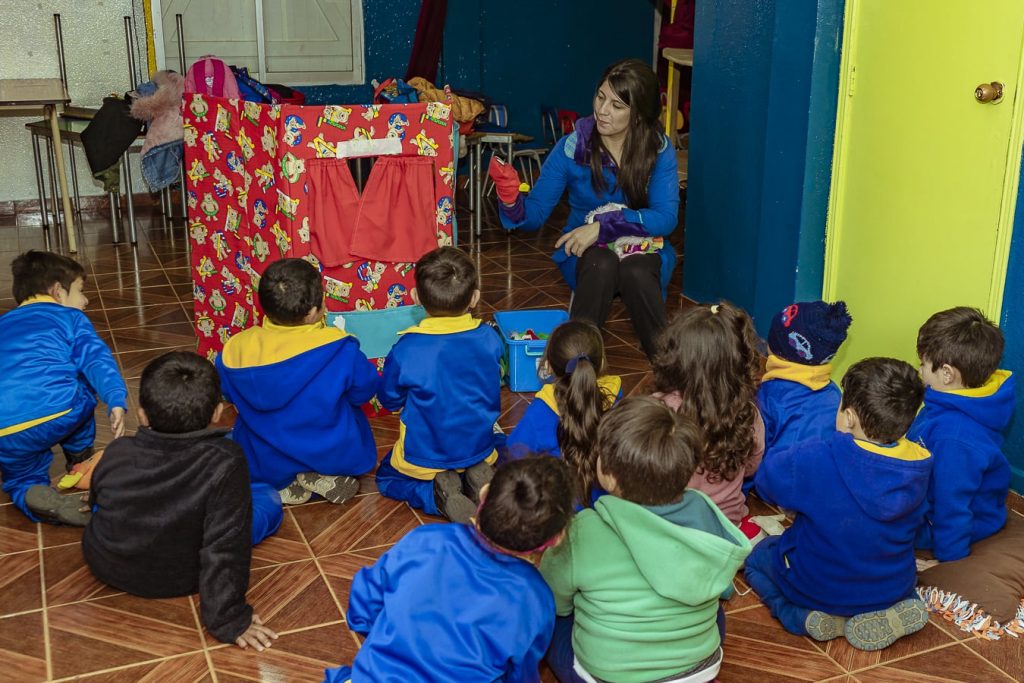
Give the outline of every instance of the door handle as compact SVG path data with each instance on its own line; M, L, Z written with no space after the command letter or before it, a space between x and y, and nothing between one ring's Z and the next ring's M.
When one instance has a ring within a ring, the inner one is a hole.
M978 86L974 93L975 99L980 103L989 103L998 104L1003 98L1004 85L996 81L989 83L984 83Z

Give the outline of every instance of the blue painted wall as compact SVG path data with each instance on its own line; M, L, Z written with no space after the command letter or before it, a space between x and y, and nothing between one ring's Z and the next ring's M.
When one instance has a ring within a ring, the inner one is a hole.
M591 0L585 4L574 0L527 0L517 3L488 0L449 0L442 59L438 74L438 84L450 83L455 89L480 92L508 107L511 127L537 137L541 136L540 107L547 104L588 114L596 81L607 64L631 56L650 61L653 52L654 0L623 2L615 0ZM364 0L366 80L405 75L421 3L413 1ZM302 87L310 104L367 102L373 97L370 85Z
M792 301L820 297L824 249L824 230L831 165L839 71L843 0L793 3L774 0L722 0L697 4L685 252L683 272L684 294L699 301L728 299L750 311L760 332L765 335L771 315ZM738 249L737 244L757 247Z
M1024 378L1024 298L1021 294L1024 290L1024 163L1022 165L1012 240L1000 323L1006 342L1002 367L1013 371L1019 384ZM1024 385L1017 388L1017 404L1014 418L1003 449L1007 455L1012 469L1012 488L1024 494L1024 416Z

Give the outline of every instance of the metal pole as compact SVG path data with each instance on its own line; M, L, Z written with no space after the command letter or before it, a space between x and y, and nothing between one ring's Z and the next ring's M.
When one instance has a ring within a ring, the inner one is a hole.
M62 31L61 17L59 13L53 14L58 53L60 78L63 84L65 95L68 91L68 87L64 46Z
M120 227L120 200L118 192L113 191L108 193L110 205L112 232L112 241L115 245L121 242Z
M134 90L138 84L133 41L133 18L130 16L124 16L125 33L129 67L130 71L130 79L131 89Z
M71 178L73 193L75 204L75 211L81 219L82 208L81 207L81 201L79 193L76 162L72 140L66 139L69 157L71 173Z
M186 244L188 248L190 244L188 234L188 218L187 189L185 179L185 160L183 155L180 179L181 205L183 222L186 227ZM179 56L179 64L180 72L183 77L186 75L186 68L185 47L183 35L183 15L179 13L175 15Z
M130 150L126 150L123 156L128 216L128 235L130 243L133 245L137 244L137 231L136 227L134 205L132 191L133 185L130 164Z
M44 190L44 184L41 155L38 144L39 137L34 130L31 133L33 152L40 211L42 219L42 226L45 232L49 229L48 213L46 209L46 198Z

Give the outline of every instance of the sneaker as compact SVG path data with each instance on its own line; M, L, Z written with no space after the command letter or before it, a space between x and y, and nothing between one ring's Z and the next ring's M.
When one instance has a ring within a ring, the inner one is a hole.
M805 621L805 628L809 636L817 641L823 642L832 640L843 635L847 620L844 618L817 611L810 612Z
M351 476L341 475L323 475L312 472L298 474L297 483L308 491L319 495L329 502L335 504L342 504L353 498L359 491L359 481Z
M48 486L37 485L29 488L25 496L25 504L32 512L43 521L53 524L61 524L73 526L85 526L91 518L91 513L79 510L83 505L80 494L62 495L54 489Z
M94 455L94 448L90 446L80 451L71 451L62 447L62 450L65 457L65 467L67 472L70 473L72 468L76 465L89 459Z
M453 522L470 524L476 511L476 504L463 493L461 476L456 472L451 470L446 470L437 474L434 480L434 496L437 507L443 516Z
M847 621L845 627L845 636L850 645L859 650L872 651L883 649L903 637L921 630L927 624L929 616L924 602L919 599L912 598L904 600L885 610L870 612L854 616Z
M490 483L495 473L495 467L483 461L465 470L465 492L468 497L475 502L479 502L480 492L484 486Z
M283 505L298 505L308 502L312 496L312 492L303 487L297 479L290 484L286 488L278 491Z

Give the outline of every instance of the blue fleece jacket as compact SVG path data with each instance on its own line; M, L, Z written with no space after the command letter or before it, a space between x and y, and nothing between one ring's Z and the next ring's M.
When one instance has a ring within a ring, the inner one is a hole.
M370 426L360 407L374 396L379 384L379 374L360 349L357 339L321 322L313 325L280 326L265 318L262 326L250 328L230 338L216 362L225 398L234 403L239 411L233 436L247 454L252 480L283 489L300 473L310 471L321 474L359 476L376 466L376 449Z
M538 666L551 640L556 609L551 591L536 568L524 560L498 552L488 546L473 528L460 524L431 524L414 529L373 565L359 570L353 579L346 618L351 629L367 636L352 665L352 683L384 683L474 681L539 682Z
M499 203L499 214L504 228L535 231L545 223L567 188L570 208L570 213L563 232L568 232L585 224L587 214L597 208L609 203L627 204L624 192L617 184L617 167L609 157L603 161L603 175L607 190L599 193L593 189L589 156L590 138L594 130L594 118L590 116L577 121L574 132L558 141L543 164L540 176L527 196L510 209ZM603 214L597 219L601 226L598 243L609 243L622 236L640 236L667 237L674 231L678 222L679 189L676 153L668 140L663 135L648 186L648 206L640 209L624 209ZM551 255L571 289L575 287L577 256L568 256L560 248ZM661 281L663 296L667 296L667 286L676 261L675 251L667 242L660 253L662 262Z
M494 329L466 314L458 317L427 317L418 325L402 332L386 358L378 398L384 408L393 411L401 410L398 441L392 451L392 463L402 472L402 467L395 462L404 461L418 468L452 469L472 466L490 456L495 448L494 424L500 413L501 360L504 350L501 338Z
M0 317L0 434L14 433L57 417L70 411L81 392L97 393L109 409L115 407L126 408L127 389L109 347L99 338L92 323L82 311L61 305L49 296L37 296L29 299Z
M767 500L798 513L795 520L776 543L774 561L780 580L778 585L787 599L798 606L840 616L851 616L869 611L884 609L909 596L917 580L913 541L924 515L932 458L925 449L905 439L887 447L853 439L852 435L835 432L828 441L804 442L777 452L758 469L755 480L758 492Z
M1007 518L1006 502L1011 476L1009 464L1001 449L1004 431L1013 417L1015 406L1014 377L1007 371L999 370L982 387L952 392L941 392L926 388L923 409L914 422L907 436L930 450L935 460L925 522L918 533L917 547L931 549L939 561L951 561L965 558L970 553L970 545L992 535L1003 527Z
M831 381L831 364L810 366L792 362L770 354L767 362L766 371L758 391L758 404L765 426L765 460L769 459L775 450L785 449L801 441L827 439L835 430L836 415L841 401L841 392L836 384Z

